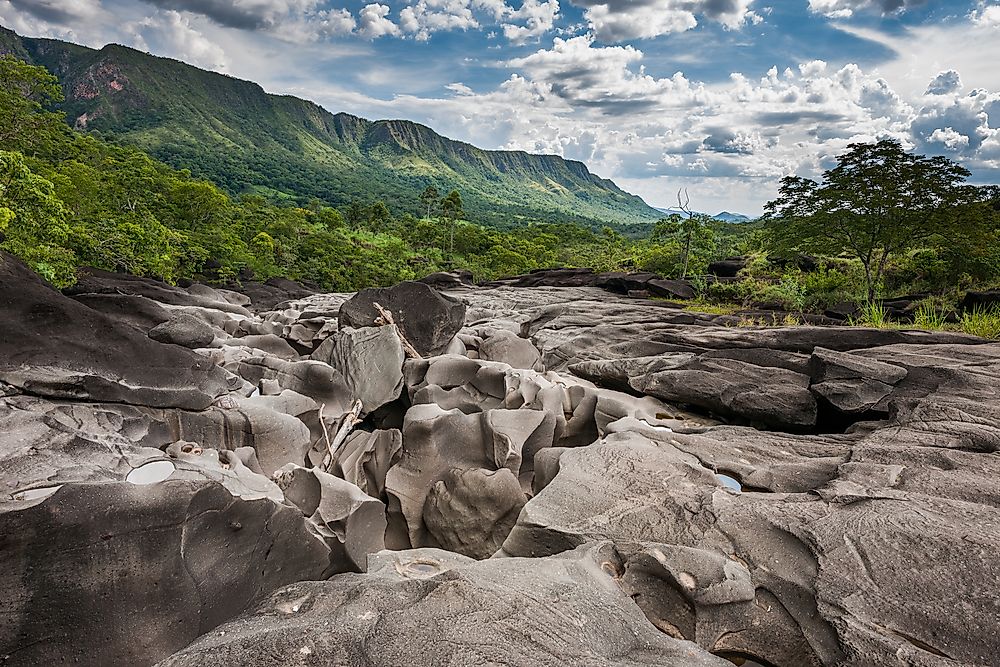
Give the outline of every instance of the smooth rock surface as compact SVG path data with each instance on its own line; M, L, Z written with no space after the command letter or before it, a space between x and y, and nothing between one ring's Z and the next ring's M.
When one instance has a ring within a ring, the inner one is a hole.
M690 642L675 640L650 625L616 580L621 571L621 557L611 544L604 543L548 559L496 559L474 562L431 549L381 554L373 558L367 575L341 575L325 582L299 583L285 588L260 604L256 611L220 628L164 662L161 667L202 667L206 665L256 667L310 664L348 665L363 664L375 667L450 665L520 665L536 667L724 667L732 664L708 654Z
M152 340L135 328L62 295L45 283L19 261L3 252L0 257L0 381L40 396L202 410L230 388L227 373L207 360L179 347L164 345Z

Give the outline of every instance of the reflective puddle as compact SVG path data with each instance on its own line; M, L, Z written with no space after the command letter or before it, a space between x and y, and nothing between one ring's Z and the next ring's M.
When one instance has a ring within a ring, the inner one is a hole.
M147 485L156 483L167 479L172 475L175 470L174 464L168 461L154 461L135 468L126 476L126 481L133 484L140 485Z

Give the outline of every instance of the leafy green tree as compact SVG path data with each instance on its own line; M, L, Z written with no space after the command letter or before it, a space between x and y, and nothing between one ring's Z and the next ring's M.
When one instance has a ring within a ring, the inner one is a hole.
M392 219L391 212L385 203L381 201L377 201L369 208L368 217L368 221L370 228L381 231L385 229Z
M63 205L56 196L51 182L33 173L25 164L24 156L19 153L0 151L0 247L22 258L39 273L57 285L70 284L73 280L76 263L76 255L66 247L71 231L67 223Z
M455 228L458 220L464 219L465 214L463 208L463 203L460 194L457 190L452 190L448 195L441 200L440 207L443 218L447 221L449 243L448 252L449 262L454 263L454 250Z
M675 213L655 223L649 238L650 246L647 251L644 265L646 269L684 279L692 268L700 274L705 271L716 250L716 241L709 217L703 214L690 214L686 217Z
M28 150L32 152L45 147L55 136L67 134L68 128L64 123L62 114L47 112L47 108L62 101L63 97L57 79L44 68L30 65L9 54L0 56L0 148Z
M426 210L425 218L430 218L433 208L438 204L440 196L438 189L432 185L428 185L419 196L419 200L424 210Z
M368 218L368 213L365 206L356 201L352 201L348 206L345 212L344 216L349 227L353 229L360 229Z
M767 204L765 217L775 248L791 252L809 252L832 255L846 253L860 260L864 270L867 299L872 302L876 298L889 259L915 247L943 238L961 224L960 208L983 198L979 190L964 184L971 172L945 157L927 157L906 152L899 141L886 139L872 144L852 143L833 169L826 171L821 182L791 175L782 180L778 198Z
M345 220L342 214L336 209L328 207L321 207L313 213L317 223L321 225L328 230L333 230L345 227Z

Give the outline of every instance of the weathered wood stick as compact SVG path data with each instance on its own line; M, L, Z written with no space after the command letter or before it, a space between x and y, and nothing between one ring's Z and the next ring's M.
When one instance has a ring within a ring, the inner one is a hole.
M323 414L325 404L321 402L318 414L318 419L320 427L322 430L327 448L327 452L322 462L323 468L325 469L328 458L332 458L335 453L333 449Z
M354 428L361 420L360 415L363 410L363 405L361 401L357 400L352 407L352 409L343 415L337 432L332 440L327 437L328 452L322 463L321 468L324 472L330 472L333 466L338 459L338 451ZM321 418L320 420L325 436L327 432L325 424Z
M416 359L422 359L422 357L412 344L408 341L401 329L395 322L390 311L386 309L378 303L374 301L373 305L380 314L379 320L376 320L376 324L380 320L386 325L392 326L399 338L406 355Z

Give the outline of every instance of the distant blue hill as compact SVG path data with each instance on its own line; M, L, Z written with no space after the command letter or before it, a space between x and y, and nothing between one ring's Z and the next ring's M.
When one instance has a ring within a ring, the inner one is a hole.
M712 219L730 223L743 223L752 221L754 219L742 214L734 213L727 211L723 211L715 215L711 215ZM683 211L675 207L665 208L656 207L656 210L660 211L666 215L677 214L682 216L686 215ZM702 215L703 213L694 210L694 214Z

